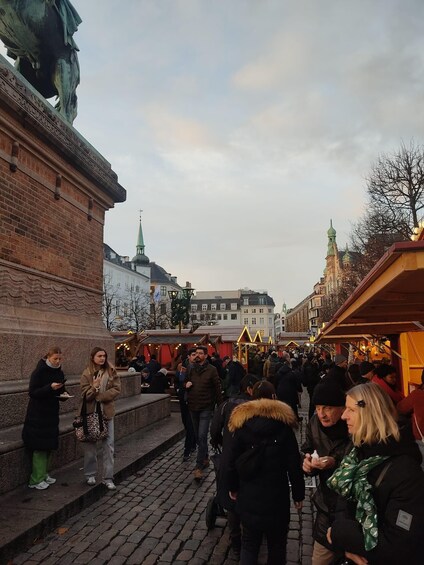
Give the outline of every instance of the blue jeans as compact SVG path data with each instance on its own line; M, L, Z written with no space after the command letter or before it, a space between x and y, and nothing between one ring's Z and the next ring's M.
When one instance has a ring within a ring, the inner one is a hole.
M191 411L190 413L192 420L195 434L198 445L196 464L196 468L203 469L204 465L204 461L208 458L208 439L209 427L212 414L212 410L203 410L199 411Z

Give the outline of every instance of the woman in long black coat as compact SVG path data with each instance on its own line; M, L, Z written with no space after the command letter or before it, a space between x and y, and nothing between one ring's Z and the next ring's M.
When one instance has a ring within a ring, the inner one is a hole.
M290 517L290 494L289 479L296 508L301 509L305 492L304 481L298 445L293 429L297 424L297 419L292 409L286 404L275 399L275 389L271 383L262 381L253 386L253 397L258 399L240 405L233 410L228 427L233 434L227 475L231 498L237 501L236 506L243 527L241 557L240 565L256 565L262 537L266 535L268 550L268 565L283 565L286 561L286 548L288 528ZM247 454L250 461L245 460Z
M39 361L30 378L29 393L30 397L22 434L22 438L25 446L32 451L32 471L28 487L43 491L56 481L48 475L48 467L50 462L52 451L58 449L59 427L59 397L64 391L64 374L61 368L61 350L57 347L52 347L45 357Z

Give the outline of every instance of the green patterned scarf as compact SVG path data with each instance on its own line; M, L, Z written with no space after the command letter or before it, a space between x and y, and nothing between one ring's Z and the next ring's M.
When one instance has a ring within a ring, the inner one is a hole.
M363 460L359 462L358 455L358 451L355 446L349 454L344 457L340 465L334 473L327 481L327 485L333 490L344 497L357 502L356 513L356 520L361 524L364 536L365 549L369 551L376 547L378 540L378 534L377 513L375 503L371 491L372 487L367 479L368 472L388 458L387 456L376 455Z

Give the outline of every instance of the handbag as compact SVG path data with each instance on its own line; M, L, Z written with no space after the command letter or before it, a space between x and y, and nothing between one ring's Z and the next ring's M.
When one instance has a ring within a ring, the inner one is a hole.
M108 438L108 429L107 422L103 414L100 403L96 402L95 412L87 415L87 403L86 394L84 394L80 415L76 416L73 423L77 440L83 442L95 442Z

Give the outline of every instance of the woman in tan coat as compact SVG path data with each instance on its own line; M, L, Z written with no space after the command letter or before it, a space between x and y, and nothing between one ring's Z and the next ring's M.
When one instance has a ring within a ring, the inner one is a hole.
M88 414L93 413L96 407L96 402L100 402L104 416L108 425L108 437L102 441L103 455L103 482L109 490L115 490L115 485L113 481L114 449L114 419L115 411L114 400L119 394L121 389L120 380L115 369L107 360L107 353L103 348L96 347L91 351L89 364L82 374L80 384L82 397L86 396ZM84 443L84 472L87 482L91 486L95 485L97 468L97 443Z

